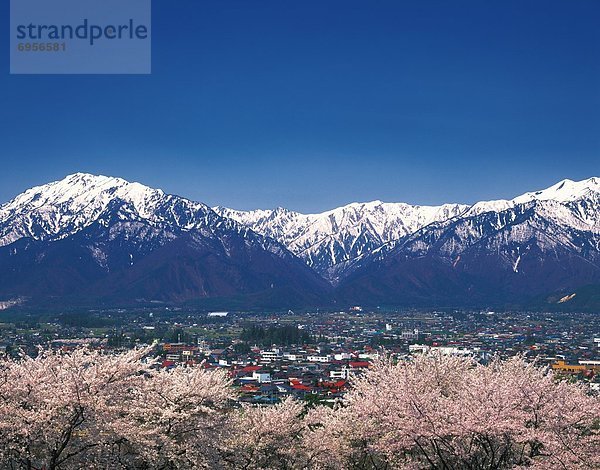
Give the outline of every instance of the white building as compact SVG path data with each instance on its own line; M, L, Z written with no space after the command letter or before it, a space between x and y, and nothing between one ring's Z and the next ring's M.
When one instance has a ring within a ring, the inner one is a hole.
M330 371L330 378L335 379L341 379L348 380L351 374L351 369L345 366L340 370L334 370Z
M480 352L478 348L474 349L465 348L461 347L445 346L436 346L432 347L427 345L417 344L409 345L409 352L413 354L440 354L446 356L462 356L464 357L473 355Z
M332 356L330 355L310 355L308 356L307 357L307 361L311 362L326 363L331 362L332 360Z
M304 358L304 356L300 354L290 353L284 353L283 356L284 359L288 361L297 362L302 361Z
M270 383L271 381L271 377L270 373L258 372L255 371L251 377L259 383Z
M348 360L352 359L352 355L349 353L339 353L334 355L334 359L339 361L344 360Z
M276 349L272 350L269 350L261 351L260 356L261 354L261 362L268 363L274 362L281 358L281 354L280 350Z
M420 331L418 329L414 329L412 330L403 330L401 334L402 339L407 341L418 340L419 338Z
M208 312L208 317L225 317L227 316L229 312L210 312L209 314Z

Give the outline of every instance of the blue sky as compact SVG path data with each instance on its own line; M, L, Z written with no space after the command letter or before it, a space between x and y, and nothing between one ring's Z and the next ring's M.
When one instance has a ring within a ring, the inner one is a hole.
M301 2L263 1L153 0L153 73L149 76L9 76L7 33L0 38L5 60L0 78L0 201L6 201L24 189L79 171L121 176L197 200L244 209L281 206L304 211L319 211L354 201L380 200L430 204L507 197L547 186L563 178L580 179L600 174L600 3L596 0L505 0L493 2L458 0L369 1L305 0ZM8 19L8 2L1 2L0 13Z

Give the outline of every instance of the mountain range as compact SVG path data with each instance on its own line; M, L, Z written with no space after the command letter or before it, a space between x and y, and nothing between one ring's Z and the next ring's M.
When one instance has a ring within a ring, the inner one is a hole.
M523 307L566 308L594 308L600 287L600 179L564 180L544 190L526 193L511 200L482 201L472 205L458 204L427 206L381 202L355 203L318 214L304 214L286 209L240 211L220 206L213 207L118 178L78 173L58 181L30 189L0 207L0 301L13 305L15 299L33 305L142 305L157 303L273 308L364 305L373 306Z

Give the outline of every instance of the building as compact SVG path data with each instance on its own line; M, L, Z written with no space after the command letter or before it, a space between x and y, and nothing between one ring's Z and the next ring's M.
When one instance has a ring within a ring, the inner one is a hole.
M208 312L208 317L220 317L222 318L227 317L227 316L229 312L210 312L209 314Z
M419 339L420 332L419 329L414 329L412 330L403 330L401 334L401 338L406 341L415 341Z
M558 373L571 374L577 374L589 372L597 373L600 372L600 361L580 361L576 364L570 364L563 360L558 360L551 365L552 370Z

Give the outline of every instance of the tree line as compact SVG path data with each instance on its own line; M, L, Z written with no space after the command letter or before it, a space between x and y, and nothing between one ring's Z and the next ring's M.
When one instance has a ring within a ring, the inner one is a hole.
M312 338L309 333L304 330L292 325L276 326L265 328L253 324L251 327L243 329L240 335L240 340L250 343L256 344L262 346L270 346L276 344L285 346L306 344L310 342Z

